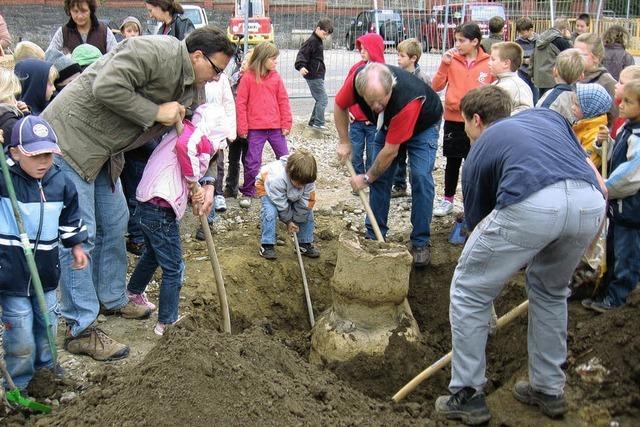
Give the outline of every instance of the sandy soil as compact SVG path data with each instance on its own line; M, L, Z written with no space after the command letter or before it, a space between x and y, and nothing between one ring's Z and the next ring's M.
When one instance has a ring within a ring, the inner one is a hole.
M52 415L44 416L21 412L8 414L0 423L11 425L65 426L70 425L307 425L455 425L433 414L434 398L447 392L448 374L447 369L424 383L401 404L392 404L390 398L405 383L450 350L450 332L448 320L449 285L461 248L446 242L454 218L434 219L432 242L433 262L428 268L411 271L409 301L423 336L422 342L409 346L394 338L384 358L358 357L351 364L321 368L308 363L310 333L300 273L292 242L283 229L278 233L284 244L277 247L278 261L270 262L259 257L258 202L248 210L239 209L235 200L229 199L229 208L214 225L216 243L230 303L233 335L219 332L219 310L213 275L204 243L193 240L196 220L189 216L182 224L186 277L181 299L181 312L188 316L159 339L153 333L154 318L142 321L129 321L116 317L101 318L101 325L111 336L132 346L131 357L119 362L101 363L60 350L60 361L68 373L64 381L45 376L34 381L30 389L32 395L55 406ZM526 378L526 317L519 319L491 338L488 347L488 403L494 416L489 425L535 426L636 425L640 422L640 339L636 333L640 296L636 292L628 306L612 313L597 316L584 310L577 300L570 303L569 356L565 367L568 378L566 393L571 410L562 421L552 421L512 399L510 390L517 379ZM345 229L362 231L363 210L358 199L347 189L345 176L333 160L334 138L308 138L298 126L292 136L292 146L312 149L319 159L320 171L316 237L322 258L304 261L315 313L320 314L332 304L328 285L334 270L338 235ZM408 242L409 198L393 199L390 240ZM495 303L499 316L526 299L521 276L515 276ZM578 374L575 368L597 356L608 371L597 384L592 377ZM149 286L150 299L157 302L158 283ZM442 169L436 171L436 182L441 185ZM62 332L58 344L62 349Z

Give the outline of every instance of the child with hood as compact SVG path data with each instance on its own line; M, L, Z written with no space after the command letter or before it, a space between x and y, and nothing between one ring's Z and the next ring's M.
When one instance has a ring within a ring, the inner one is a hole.
M52 97L55 89L54 82L58 78L58 73L51 63L36 59L26 59L17 63L15 67L14 72L21 82L21 95L20 100L24 102L29 108L32 115L39 115L45 108Z
M612 98L602 86L594 83L588 84L584 84L578 83L575 90L577 99L574 105L573 112L578 120L573 124L573 129L589 157L596 167L600 170L602 161L600 153L594 149L599 129L607 126L607 115L612 103Z
M377 127L377 123L371 123L358 105L355 104L349 108L350 127L349 128L349 136L352 146L352 164L356 174L363 174L371 165L373 161L373 154L372 149ZM370 62L374 62L385 63L384 54L384 41L382 37L375 33L369 33L359 37L356 41L356 49L360 51L361 60L352 66L347 75L350 75Z

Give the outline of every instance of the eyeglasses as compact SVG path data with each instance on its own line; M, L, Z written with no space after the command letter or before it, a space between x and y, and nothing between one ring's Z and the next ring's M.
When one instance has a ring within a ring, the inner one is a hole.
M212 68L216 73L218 75L219 75L224 72L224 70L215 65L208 56L203 53L204 59L205 57L210 64Z

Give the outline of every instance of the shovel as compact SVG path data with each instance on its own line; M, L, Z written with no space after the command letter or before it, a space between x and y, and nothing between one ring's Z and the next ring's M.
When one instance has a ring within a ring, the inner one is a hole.
M313 328L315 323L313 309L308 286L304 265L301 254L297 233L293 233L294 242L298 260L300 267L303 280L303 284L306 302L311 327Z
M29 409L47 414L51 413L51 407L40 403L22 396L19 389L15 385L6 367L4 359L0 357L0 369L5 379L6 384L9 389L5 394L7 402Z

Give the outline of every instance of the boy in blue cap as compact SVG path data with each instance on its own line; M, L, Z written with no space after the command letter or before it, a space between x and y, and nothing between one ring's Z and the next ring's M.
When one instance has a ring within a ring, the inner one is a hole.
M88 259L81 244L87 240L87 232L80 215L76 190L73 184L53 163L54 154L60 154L55 133L46 121L36 116L27 116L16 123L13 128L9 151L11 157L8 162L12 181L25 227L36 262L44 293L49 321L53 326L53 335L56 336L58 314L56 294L59 279L58 240L66 247L71 247L74 260L71 268L79 269L86 268ZM2 321L5 329L3 343L7 368L18 388L25 389L38 368L56 369L48 343L44 317L39 308L21 241L4 177L0 176L0 250L3 254L0 258L0 304L2 308Z

